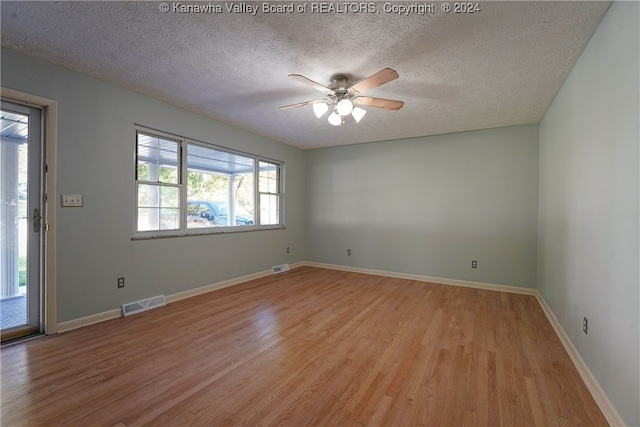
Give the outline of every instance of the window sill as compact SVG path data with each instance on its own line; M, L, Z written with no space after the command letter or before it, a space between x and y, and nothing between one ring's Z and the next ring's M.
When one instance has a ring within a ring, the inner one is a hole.
M150 233L138 233L131 237L131 241L142 240L147 240L184 237L199 236L204 236L239 233L279 230L286 229L286 226L282 225L275 225L273 226L262 226L224 227L219 227L214 229L210 228L204 229L199 229L184 231L176 231L154 234Z

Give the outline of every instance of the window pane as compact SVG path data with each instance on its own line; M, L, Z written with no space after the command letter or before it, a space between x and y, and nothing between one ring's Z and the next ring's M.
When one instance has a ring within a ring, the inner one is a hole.
M174 230L179 229L179 209L151 208L138 208L138 231Z
M137 140L137 172L139 181L146 181L177 184L179 182L178 164L179 162L179 142L141 133L138 133Z
M144 163L139 160L138 159L137 174L138 180L143 181L149 181L149 167L147 163Z
M259 182L259 191L262 192L268 192L269 185L269 181L266 177L261 174L260 173Z
M203 201L202 202L196 201L187 201L187 228L199 228L214 227L226 225L226 220L224 224L218 216L219 211L217 206L215 203Z
M175 187L161 186L160 189L160 206L164 208L170 208L179 209L180 206L179 188Z
M228 197L229 193L229 177L222 174L188 170L187 175L187 200L225 201Z
M277 165L271 163L263 162L259 162L259 172L260 182L259 180L260 187L259 191L263 193L278 193L278 180Z
M277 185L277 180L274 178L270 178L269 181L269 186L268 191L271 193L276 193L278 192Z
M265 194L260 194L260 225L274 225L279 224L279 196L275 195Z
M169 230L180 228L180 199L178 187L148 184L138 184L138 231Z
M138 184L138 207L160 207L179 208L179 188L177 187L151 184Z
M244 226L253 224L253 194L254 190L253 167L254 160L252 158L195 144L187 144L187 228L194 228L228 226ZM232 213L231 206L235 206Z

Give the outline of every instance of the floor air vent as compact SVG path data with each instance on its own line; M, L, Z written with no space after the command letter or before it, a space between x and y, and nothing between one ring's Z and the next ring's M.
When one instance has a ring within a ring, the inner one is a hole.
M285 271L289 271L290 268L288 264L284 264L280 265L272 267L272 269L274 274L280 273Z
M164 295L160 295L147 299L129 303L122 305L122 316L124 317L166 305L166 301Z

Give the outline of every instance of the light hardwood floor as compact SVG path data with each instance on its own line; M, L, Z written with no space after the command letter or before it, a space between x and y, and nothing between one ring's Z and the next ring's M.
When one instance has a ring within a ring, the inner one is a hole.
M608 425L534 297L305 267L177 302L152 311L1 349L1 426L119 426L326 425L349 426L441 426L462 425L485 426L551 426Z

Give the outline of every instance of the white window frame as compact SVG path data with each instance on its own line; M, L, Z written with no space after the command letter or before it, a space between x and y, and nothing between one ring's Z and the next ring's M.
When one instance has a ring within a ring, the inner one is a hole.
M282 218L282 199L281 182L282 170L281 165L273 162L259 160L254 163L254 176L257 177L255 192L257 200L255 203L256 209L254 209L258 215L254 214L256 224L261 224L262 221L261 216L263 210L260 202L261 196L274 196L278 198L278 204L277 208L279 223ZM269 191L261 191L260 184L260 175L259 164L261 163L266 163L275 166L277 188L275 192Z
M134 209L133 239L145 239L231 233L281 229L285 229L284 200L284 163L285 162L232 149L218 145L173 134L139 125L135 125L134 150ZM188 166L188 151L190 144L252 159L253 163L253 178L254 182L253 191L254 200L253 217L254 225L208 227L204 228L189 228L187 222L187 210L188 202L187 198L188 184L187 176ZM179 188L180 199L179 220L180 225L178 229L162 230L138 231L138 189L140 184L147 182L138 180L138 137L139 133L178 142L179 146L178 161L178 184L165 184L170 186ZM277 193L270 193L278 196L278 224L260 225L259 166L261 162L276 166L277 174Z

